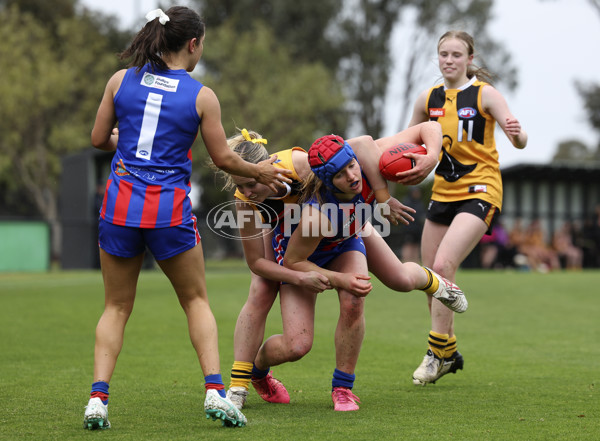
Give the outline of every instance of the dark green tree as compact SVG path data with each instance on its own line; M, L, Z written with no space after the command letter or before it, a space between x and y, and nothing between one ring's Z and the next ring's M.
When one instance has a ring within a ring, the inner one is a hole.
M594 83L588 83L576 82L576 87L580 95L584 102L584 106L585 112L588 116L588 121L595 130L600 132L600 84Z
M343 98L339 85L328 70L320 62L297 64L285 45L279 45L269 27L257 20L241 35L232 22L221 25L210 33L210 40L206 43L203 58L204 72L197 78L215 91L221 104L223 125L228 136L235 134L237 129L248 128L258 132L268 139L267 149L272 152L296 146L308 148L314 139L327 133L335 132L346 125L346 114L340 110L339 105ZM215 182L214 174L204 168L203 164L208 158L205 148L199 148L198 166L194 168L202 173L202 206L209 207L231 195L220 194L221 182ZM219 70L212 66L220 66Z
M65 154L91 147L89 138L97 107L103 92L105 83L118 66L113 52L109 50L108 41L100 32L90 16L77 14L67 8L71 3L65 0L57 4L59 11L46 10L47 16L41 17L32 5L37 2L24 2L25 10L20 9L20 1L0 4L0 57L3 61L3 79L0 83L0 94L3 98L0 114L0 184L7 192L21 194L25 197L18 203L34 207L36 212L52 226L52 252L59 252L60 232L58 221L58 186L61 171L60 160ZM9 196L4 200L15 200Z
M584 103L585 114L587 114L589 123L595 129L596 133L600 133L600 83L588 83L576 82L576 88ZM600 142L598 142L594 153L592 153L590 159L600 162Z
M556 151L551 162L586 162L591 159L592 155L585 144L578 140L567 140L559 143Z
M335 38L343 55L338 69L345 88L353 118L353 122L357 123L363 133L367 133L376 138L382 135L385 107L385 99L389 81L392 62L390 51L391 43L390 37L394 26L398 21L400 9L397 1L389 0L359 0L359 6L341 20L339 31Z
M576 89L583 101L584 108L588 117L588 120L591 126L596 132L600 134L600 83L576 81L575 86ZM588 159L600 162L600 141L596 144L596 149L590 154ZM588 0L588 2L600 16L600 0Z
M474 34L481 52L486 55L481 64L488 66L509 89L516 86L515 71L505 50L485 32L491 14L492 0L406 0L401 2L389 0L306 0L299 2L268 0L196 0L209 28L221 25L226 22L232 22L239 35L247 31L252 24L260 20L271 29L278 42L285 46L298 64L319 61L339 79L346 101L339 103L339 108L351 113L352 117L342 134L350 129L354 133L368 133L376 138L382 134L386 100L390 81L400 81L403 93L395 107L399 108L398 129L405 128L408 113L417 92L416 88L422 81L422 71L432 58L423 54L435 54L436 41L444 31L452 27L464 28ZM393 46L392 35L396 30L400 38L400 47Z
M326 34L330 29L332 21L336 19L344 4L343 0L314 0L292 1L270 0L194 0L207 25L209 36L212 29L229 22L240 35L249 30L257 23L268 27L275 36L279 44L285 46L292 58L299 62L312 62L321 61L329 69L336 71L340 56L333 43L335 39L327 38Z

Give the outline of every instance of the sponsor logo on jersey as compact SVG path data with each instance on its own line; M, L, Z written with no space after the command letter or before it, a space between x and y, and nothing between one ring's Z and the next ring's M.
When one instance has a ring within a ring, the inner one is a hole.
M487 185L473 185L469 187L469 193L477 193L481 192L483 193L487 193Z
M477 113L476 109L475 109L471 107L466 107L458 110L458 116L461 118L465 118L470 119L468 118L473 118Z
M162 76L156 75L146 72L144 75L140 84L143 86L148 87L159 89L169 92L176 92L178 87L179 80Z
M441 108L430 108L429 111L429 116L430 118L439 117L444 117L445 115L445 109Z

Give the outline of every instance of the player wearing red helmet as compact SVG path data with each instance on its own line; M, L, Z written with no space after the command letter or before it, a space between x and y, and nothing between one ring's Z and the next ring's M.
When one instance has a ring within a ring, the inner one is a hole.
M370 222L370 215L375 213L375 197L369 179L363 172L352 147L339 136L330 135L317 139L308 151L309 163L313 174L306 178L300 200L303 204L299 221L290 237L276 227L273 242L276 261L293 271L316 272L325 276L330 286L338 291L340 314L336 330L336 362L332 382L332 396L335 411L358 411L359 398L352 392L355 378L354 374L364 334L364 298L372 289L368 269L390 288L404 292L420 289L444 301L447 307L459 312L466 311L467 301L461 290L428 269L411 262L402 264ZM259 370L301 358L312 347L316 294L310 296L291 285L285 292L281 291L281 306L284 331L267 339L259 351L254 364Z
M225 174L226 188L237 187L235 198L238 217L250 219L258 212L263 222L245 222L240 225L239 233L243 244L245 257L252 274L248 299L239 314L234 335L234 360L228 397L241 409L247 400L250 379L262 398L270 402L288 402L289 396L282 384L269 374L270 361L265 364L257 363L260 368L253 363L264 336L265 320L279 292L288 336L294 336L303 330L293 328L298 322L286 317L292 313L288 305L294 305L296 295L302 295L310 303L316 301L316 294L330 287L328 279L314 271L293 271L275 262L273 247L277 248L281 242L276 240L273 244L273 228L279 225L281 233L286 231L286 208L294 207L299 210L297 203L300 186L311 173L307 153L299 147L276 152L277 160L274 164L292 170L292 182L287 190L276 193L251 179ZM375 141L369 136L361 136L346 141L360 162L361 168L368 178L378 203L389 203L391 223L406 223L411 219L412 210L390 197L386 182L379 173L378 166L380 151L403 142L418 142L428 146L428 159L431 163L431 170L435 166L441 145L441 135L438 123L428 122ZM248 162L257 162L265 159L269 155L265 147L267 140L257 133L243 129L241 133L230 138L229 147ZM386 255L381 263L374 257L368 262L382 268L392 260ZM288 354L290 358L277 361L273 365L299 358L305 354L293 351ZM406 176L417 181L422 178L409 171ZM306 341L312 342L311 333ZM398 271L399 267L395 266L391 270ZM392 259L396 259L389 247ZM294 349L301 352L301 346ZM278 281L286 282L280 285Z

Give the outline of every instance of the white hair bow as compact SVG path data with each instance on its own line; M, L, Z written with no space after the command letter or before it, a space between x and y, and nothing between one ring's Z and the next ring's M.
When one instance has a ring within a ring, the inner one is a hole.
M163 9L158 8L147 13L145 17L147 21L148 22L149 22L157 18L159 18L159 22L163 25L165 25L170 19L167 14L166 14L161 10Z

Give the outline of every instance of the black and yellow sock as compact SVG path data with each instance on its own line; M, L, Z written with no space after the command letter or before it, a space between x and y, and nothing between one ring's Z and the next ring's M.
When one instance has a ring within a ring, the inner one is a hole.
M450 358L454 355L457 350L457 340L455 335L451 336L453 337L449 337L447 343L444 357L446 358Z
M439 286L439 282L438 278L434 277L432 273L428 268L424 267L422 267L425 272L426 272L428 279L426 285L418 289L425 291L424 292L428 294L432 294L438 290Z
M231 372L230 388L235 387L242 387L248 390L250 381L251 381L253 364L252 362L234 361Z
M448 341L448 334L440 334L433 331L430 331L428 338L428 342L429 348L433 353L433 354L440 359L444 358Z

